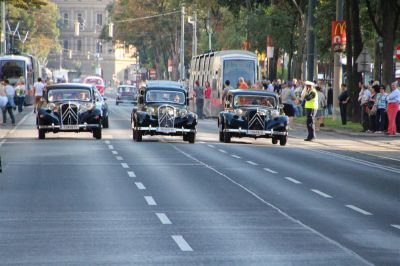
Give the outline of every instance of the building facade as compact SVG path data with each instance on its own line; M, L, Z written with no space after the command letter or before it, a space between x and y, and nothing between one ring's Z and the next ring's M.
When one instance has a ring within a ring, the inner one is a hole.
M137 69L138 57L138 53L135 47L117 42L105 42L99 38L103 27L107 25L108 14L105 7L114 0L52 0L58 6L60 13L60 42L62 50L61 53L49 55L48 67L51 69L67 69L83 76L94 75L101 75L105 81L134 79L135 69ZM79 37L75 33L75 21L79 21Z

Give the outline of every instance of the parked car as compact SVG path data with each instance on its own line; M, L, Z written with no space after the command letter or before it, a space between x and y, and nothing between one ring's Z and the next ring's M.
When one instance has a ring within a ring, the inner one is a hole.
M181 83L168 81L148 81L145 86L139 88L138 105L133 108L131 116L131 125L133 133L133 139L136 141L142 141L142 135L164 135L183 136L183 140L191 143L195 143L197 119L197 115L188 110L188 106L189 100L187 91Z
M97 76L89 76L85 78L83 82L85 84L91 84L95 85L95 86L99 91L101 95L104 95L105 91L105 86L104 82L102 78Z
M218 120L219 134L219 141L229 143L232 137L238 137L267 138L271 138L273 144L277 144L279 140L281 146L286 145L288 136L288 117L284 115L280 115L280 111L279 98L277 94L265 91L253 90L242 90L238 89L229 91L226 98L225 107L224 111L220 112Z
M137 104L138 92L138 90L136 86L132 85L121 85L117 87L116 105L123 103Z
M81 84L73 84L66 83L62 84L56 84L48 86L47 90L42 99L42 104L37 113L37 119L38 139L45 139L45 133L50 132L57 133L61 131L70 132L81 132L83 131L92 132L94 138L98 139L102 139L102 125L103 113L101 105L96 99L96 93L100 94L93 85Z

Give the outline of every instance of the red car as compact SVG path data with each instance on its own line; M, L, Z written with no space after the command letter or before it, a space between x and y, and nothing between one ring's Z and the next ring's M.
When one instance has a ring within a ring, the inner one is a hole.
M102 78L97 76L89 76L84 79L83 83L87 84L91 84L95 85L98 90L102 96L103 94L104 96L105 88L104 82Z

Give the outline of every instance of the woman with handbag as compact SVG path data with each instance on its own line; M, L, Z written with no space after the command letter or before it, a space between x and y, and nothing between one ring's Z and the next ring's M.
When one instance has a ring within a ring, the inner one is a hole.
M368 101L368 106L369 124L369 130L373 132L377 131L377 125L376 121L377 111L376 105L377 95L379 92L379 87L378 85L374 85L372 88L372 92L370 97Z
M376 121L377 129L376 133L382 133L387 127L387 98L388 94L386 93L386 89L384 85L380 85L379 88L380 91L377 96L377 99L374 106L376 109Z

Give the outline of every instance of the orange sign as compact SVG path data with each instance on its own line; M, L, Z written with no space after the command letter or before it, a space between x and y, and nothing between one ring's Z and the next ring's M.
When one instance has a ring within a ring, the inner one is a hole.
M334 52L342 52L345 50L347 38L346 37L346 21L332 21L332 30L331 37L332 45Z

